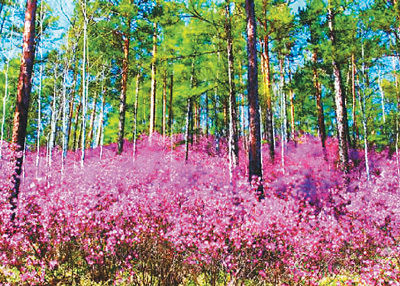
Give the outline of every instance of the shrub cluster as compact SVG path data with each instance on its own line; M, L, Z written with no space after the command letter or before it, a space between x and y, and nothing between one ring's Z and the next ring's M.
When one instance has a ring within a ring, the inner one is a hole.
M235 167L232 181L229 174L226 142L221 141L216 145L214 138L199 138L190 150L189 159L186 163L184 145L174 144L182 139L180 135L169 139L154 134L151 138L143 137L138 143L138 152L133 159L130 142L126 142L124 155L115 155L116 145L103 146L101 161L99 148L89 151L83 169L79 162L79 154L69 153L65 165L61 166L61 152L55 151L51 165L47 163L48 158L42 153L40 165L36 168L36 152L27 152L24 167L24 175L16 222L9 224L10 213L7 199L12 167L11 153L4 146L0 167L0 281L5 285L21 284L38 285L69 285L86 281L120 285L174 285L205 282L214 285L251 281L255 283L263 281L272 285L318 285L328 278L344 285L398 285L400 281L399 255L400 219L400 192L396 159L384 153L370 153L372 176L367 182L362 153L352 150L352 171L346 179L336 168L337 144L334 139L328 141L326 152L322 150L317 139L305 136L285 147L284 167L279 153L273 162L269 159L267 146L263 146L264 181L255 180L251 186L247 182L247 155L241 149L239 166ZM265 199L258 201L255 192L260 182L264 185Z

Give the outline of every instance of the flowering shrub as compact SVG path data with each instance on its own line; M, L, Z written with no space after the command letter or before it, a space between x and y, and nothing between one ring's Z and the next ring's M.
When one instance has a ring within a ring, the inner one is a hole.
M398 285L400 279L398 255L400 191L395 158L388 159L385 152L379 154L371 153L372 179L367 182L363 167L363 157L353 153L359 162L353 166L348 184L336 167L337 143L328 139L326 154L322 151L318 139L303 136L297 144L289 143L285 151L285 166L281 166L280 153L272 163L268 157L268 147L263 145L264 185L265 199L258 202L255 192L257 185L249 186L247 179L247 155L241 150L239 165L230 181L226 142L220 141L217 148L214 138L199 138L191 148L188 162L185 162L185 152L181 134L168 139L155 135L139 140L136 158L132 157L132 144L126 142L124 155L115 155L116 145L104 146L100 160L100 149L89 150L83 169L80 165L79 154L69 153L63 169L59 150L54 152L51 167L42 153L39 169L35 167L36 153L27 153L16 221L14 227L9 224L10 216L6 192L12 167L10 154L5 146L0 164L0 186L2 190L0 201L0 282L6 284L24 283L31 285L56 284L69 285L87 279L96 282L138 285L175 285L204 280L211 284L246 281L264 281L273 285L318 285L324 277L336 277L349 272L349 279L342 280L350 286L353 280L368 285Z

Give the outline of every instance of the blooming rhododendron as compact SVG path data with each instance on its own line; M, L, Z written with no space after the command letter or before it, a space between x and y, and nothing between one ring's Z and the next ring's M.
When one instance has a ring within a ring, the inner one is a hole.
M332 139L327 141L326 157L317 139L305 136L296 144L290 142L286 148L284 174L279 154L272 163L268 157L268 146L262 146L263 163L265 199L259 201L256 195L257 184L250 185L247 181L247 155L241 150L239 164L230 180L226 142L220 140L218 152L213 138L203 138L191 147L187 163L183 145L171 144L171 139L153 134L151 141L144 137L138 141L138 150L134 159L131 151L115 156L116 145L104 146L101 161L99 148L88 151L84 166L80 166L78 154L69 153L62 172L61 153L56 150L50 167L42 156L39 170L35 168L35 153L27 153L15 227L8 224L10 215L6 191L9 187L9 175L12 171L11 154L5 145L0 163L0 210L0 281L5 284L17 281L31 285L56 284L71 284L85 277L93 281L115 281L115 283L176 285L197 279L202 274L209 283L217 283L222 275L231 281L255 280L268 282L274 285L318 284L323 278L348 273L347 283L353 279L369 285L399 285L400 281L399 254L400 220L400 191L395 158L389 159L386 153L371 153L372 180L368 182L361 162L353 165L348 184L336 167L337 143ZM356 155L356 149L351 156L362 161L364 157ZM175 135L172 142L179 142L181 135ZM132 144L125 142L126 150L132 150Z

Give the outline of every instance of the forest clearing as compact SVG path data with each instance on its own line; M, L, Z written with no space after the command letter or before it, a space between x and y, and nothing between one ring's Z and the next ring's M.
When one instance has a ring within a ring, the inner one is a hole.
M0 285L283 285L400 285L400 156L399 152L400 112L399 64L400 60L400 3L396 0L215 0L0 0L0 117Z

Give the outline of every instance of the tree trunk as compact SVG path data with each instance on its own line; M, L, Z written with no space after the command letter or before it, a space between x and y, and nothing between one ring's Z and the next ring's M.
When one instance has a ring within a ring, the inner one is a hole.
M56 63L54 71L54 77L53 94L51 112L51 129L50 133L49 150L49 163L50 167L52 163L52 157L53 149L55 145L56 128L57 122L56 114L57 110L56 103L57 80L57 72L58 66Z
M354 144L354 148L357 143L357 141L359 137L359 129L357 125L356 108L356 96L355 83L356 67L355 62L355 58L354 54L352 54L351 59L352 83L352 112L353 124Z
M279 63L280 69L280 95L281 121L282 119L281 126L281 164L283 169L283 173L285 173L285 147L287 139L286 136L287 119L286 112L286 95L284 91L285 80L284 75L284 56L280 55Z
M74 69L73 80L72 88L72 92L69 105L69 113L67 127L66 144L67 150L69 145L71 132L72 126L73 112L74 108L77 80L77 75L78 73L76 69Z
M128 21L128 32L125 36L124 43L123 47L124 57L122 65L122 73L121 92L120 97L119 118L119 122L118 145L118 149L117 154L121 154L123 150L123 146L125 122L126 104L127 84L128 76L129 62L129 58L130 36L130 21Z
M231 23L230 6L230 1L226 1L226 19L225 28L227 40L228 71L229 89L229 150L230 166L233 167L239 165L239 149L238 144L237 123L236 100L236 93L234 79L234 63L233 46L233 42L231 32L232 27Z
M153 23L153 56L151 66L151 90L150 111L150 120L149 135L151 136L154 131L155 127L155 113L156 107L155 109L156 99L156 75L157 43L157 23Z
M258 90L257 54L256 43L256 26L254 6L254 0L246 0L245 4L247 16L247 42L248 64L248 91L249 113L249 127L250 131L249 138L249 180L252 181L254 176L262 180L261 148L260 121L259 107ZM264 197L262 185L261 183L257 191L257 192L260 199Z
M293 141L295 138L296 131L295 130L295 115L294 98L294 93L293 89L290 89L289 93L290 97L291 116L291 137Z
M189 160L188 159L189 147L190 130L190 123L192 115L192 100L190 97L187 101L187 112L186 121L185 144L185 161Z
M86 103L88 95L88 83L86 77L86 65L88 57L87 51L88 47L87 38L87 27L88 21L86 13L86 0L85 0L83 9L84 23L84 28L83 26L84 34L83 42L82 75L82 124L79 143L81 147L81 156L80 163L82 168L84 164L85 154L85 144L86 122ZM82 138L82 143L81 141Z
M79 148L79 140L77 140L77 135L79 123L79 115L81 108L82 104L79 99L78 105L77 105L75 113L74 122L74 124L73 144L72 148L74 152L75 151Z
M105 89L104 87L103 91L101 107L99 125L99 129L97 133L96 144L98 146L100 145L101 147L101 139L103 135L104 131L104 111L105 105L106 99L105 101L106 95Z
M206 117L205 121L206 127L205 125L206 129L206 136L208 139L209 135L209 100L208 93L206 93L205 96L206 113Z
M337 125L339 141L339 155L340 163L342 170L347 174L349 170L348 159L348 144L347 140L348 136L347 110L346 108L345 97L341 85L341 75L340 71L339 66L335 58L335 51L333 51L332 65L334 78L335 100L336 109ZM336 43L334 28L334 15L330 9L328 11L328 20L330 36L330 40L332 44L334 50Z
M319 82L319 80L317 68L317 52L315 49L313 52L313 81L315 92L317 111L318 125L319 135L321 139L321 143L324 150L326 149L326 132L324 120L324 113L321 95L321 86Z
M97 102L98 94L96 91L93 100L92 111L91 111L89 127L89 133L88 135L86 147L88 148L92 147L94 131L94 124L96 117Z
M270 159L272 162L274 161L275 153L273 132L273 128L272 119L273 115L272 108L272 86L270 65L269 48L269 37L267 34L264 38L263 52L261 57L262 61L262 69L264 88L264 97L262 101L264 103L263 108L265 116L264 120L265 124L265 129L267 140L269 147L269 151Z
M172 130L173 114L173 79L173 74L171 74L170 79L170 92L169 103L168 120L168 126L170 134L172 134Z
M136 89L135 94L134 113L134 124L133 143L133 158L135 158L136 152L137 131L137 121L138 103L138 98L139 92L140 86L139 88L140 82L140 72L138 71L136 78Z
M163 82L163 87L162 106L162 134L164 138L166 134L166 106L167 98L166 100L167 92L167 77L166 70L164 71Z
M386 119L385 102L385 95L382 87L381 72L382 71L379 71L378 76L378 82L381 98L381 105L382 111L383 123L386 123Z
M23 37L23 50L21 59L20 72L18 84L16 103L16 108L14 118L12 140L16 166L12 177L12 186L10 192L9 202L11 206L11 221L15 220L15 211L17 207L18 196L20 187L23 158L22 151L24 150L28 117L29 106L32 81L32 75L35 53L35 19L37 4L37 0L27 0L25 18Z

